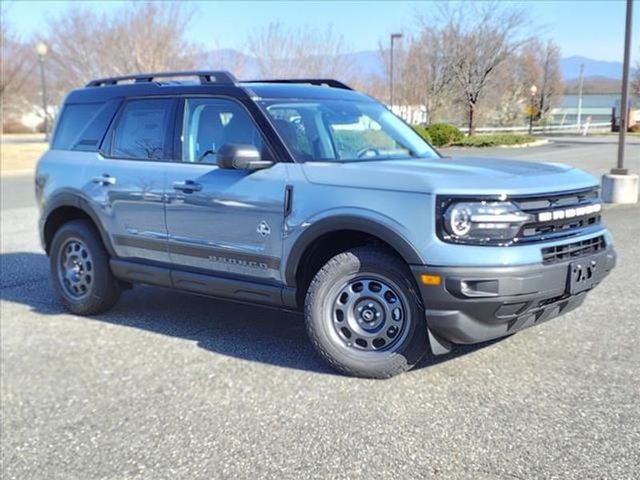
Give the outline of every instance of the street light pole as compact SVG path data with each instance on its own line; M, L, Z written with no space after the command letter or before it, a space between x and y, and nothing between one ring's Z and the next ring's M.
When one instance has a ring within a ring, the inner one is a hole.
M402 38L403 34L399 33L394 33L390 35L390 107L393 112L394 101L393 86L394 64L394 40Z
M632 20L632 12L633 0L627 0L626 11L625 39L624 56L622 87L622 92L619 127L619 140L618 149L617 168L611 170L613 174L627 175L628 171L624 167L625 139L628 126L628 119L629 113L628 109L629 97L629 84L630 64L631 42Z
M36 52L38 56L39 61L41 81L42 97L42 102L44 118L44 125L45 141L49 141L48 108L48 103L46 86L45 75L44 60L48 50L47 44L40 42L36 45Z
M529 111L530 111L529 122L529 132L528 130L529 135L532 135L533 124L533 120L535 104L535 96L537 91L537 87L533 84L530 89L531 97Z
M623 73L622 86L621 113L619 125L619 137L617 167L612 169L610 173L603 175L602 182L602 196L605 201L611 203L625 203L632 204L638 202L638 197L640 180L640 176L636 174L630 174L624 166L625 139L628 122L628 105L631 37L633 0L627 0L626 5L625 40Z

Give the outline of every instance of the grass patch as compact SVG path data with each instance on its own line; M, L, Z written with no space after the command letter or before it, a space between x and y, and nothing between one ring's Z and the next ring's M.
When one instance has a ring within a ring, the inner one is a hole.
M48 147L48 144L44 142L32 143L4 143L0 144L0 174L10 173L14 171L29 170L35 170L35 165L40 157Z
M534 142L537 140L534 136L508 133L497 133L495 134L479 134L469 137L467 136L456 142L452 143L452 146L469 147L487 147L516 145L520 145Z

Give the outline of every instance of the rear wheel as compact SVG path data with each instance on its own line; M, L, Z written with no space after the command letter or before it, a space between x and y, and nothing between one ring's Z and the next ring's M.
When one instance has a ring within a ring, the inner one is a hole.
M73 313L81 315L90 315L103 312L111 308L117 301L121 292L118 282L112 275L109 264L109 257L94 226L88 220L74 220L63 225L56 233L52 242L50 253L50 265L54 287L64 307Z
M349 375L376 378L387 378L410 369L427 353L427 339L423 308L415 289L411 273L403 262L394 256L381 250L370 247L360 247L340 254L329 260L317 273L310 285L305 302L305 319L310 338L318 352L328 363L338 370Z

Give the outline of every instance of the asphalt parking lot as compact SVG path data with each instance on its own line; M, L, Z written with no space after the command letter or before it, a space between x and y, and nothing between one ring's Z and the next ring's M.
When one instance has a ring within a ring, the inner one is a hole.
M31 180L27 175L2 178L1 265L2 479L169 479L182 478L285 479L456 478L491 479L637 479L640 467L640 205L607 207L604 216L615 237L620 263L612 275L589 296L581 309L498 342L460 349L447 356L429 359L411 372L383 382L338 376L314 356L299 316L144 287L126 292L113 312L88 319L65 313L54 299L49 283L48 262L38 243L36 229L37 214L31 195ZM494 155L573 163L599 175L615 162L615 140L596 143L568 140L538 148L482 151L481 156ZM628 156L632 172L640 169L640 141L635 140Z

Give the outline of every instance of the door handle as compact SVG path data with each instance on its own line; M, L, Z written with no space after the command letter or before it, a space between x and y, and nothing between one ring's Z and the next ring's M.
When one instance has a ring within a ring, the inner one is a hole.
M116 178L106 173L101 176L93 177L92 180L93 183L96 183L104 186L109 185L114 185L116 182Z
M202 189L202 185L197 183L192 180L187 180L183 182L173 182L173 189L181 191L185 193L191 193L203 190Z

